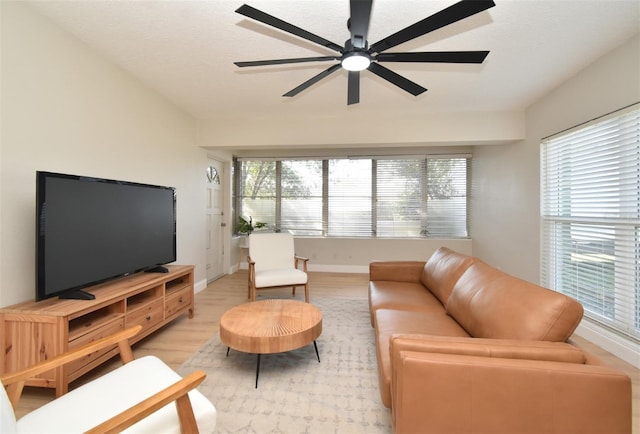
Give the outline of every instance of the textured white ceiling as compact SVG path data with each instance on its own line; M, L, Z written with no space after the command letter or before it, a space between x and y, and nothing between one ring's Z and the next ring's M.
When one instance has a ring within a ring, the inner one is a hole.
M388 52L468 50L491 50L483 65L464 65L385 63L387 67L427 88L427 92L415 97L366 71L361 74L360 104L348 107L346 103L347 81L346 71L336 72L292 99L280 96L326 68L332 63L303 64L239 69L232 62L240 61L330 55L334 52L233 13L243 0L173 1L130 0L110 1L82 0L48 0L29 2L39 11L198 119L207 119L234 116L272 116L279 113L314 116L358 111L360 115L387 110L395 115L443 112L492 111L519 111L599 57L640 31L640 1L633 0L496 0L496 7L393 48ZM346 26L349 9L349 0L245 0L252 6L341 45L349 36ZM454 3L450 0L374 0L368 41L373 43Z

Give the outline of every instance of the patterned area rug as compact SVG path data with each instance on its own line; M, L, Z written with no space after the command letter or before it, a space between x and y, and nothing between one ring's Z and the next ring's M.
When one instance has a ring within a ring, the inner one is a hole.
M231 350L226 357L227 348L216 335L182 365L179 371L184 375L200 368L208 374L199 390L213 402L218 412L217 433L392 433L390 411L382 405L379 394L374 335L369 320L367 299L331 298L314 295L310 301L323 312L323 331L317 342L321 363L317 360L313 344L290 352L261 356L258 389L255 388L256 355Z

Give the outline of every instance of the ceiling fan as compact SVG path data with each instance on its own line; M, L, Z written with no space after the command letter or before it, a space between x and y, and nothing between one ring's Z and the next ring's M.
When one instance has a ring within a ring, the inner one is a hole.
M366 69L415 96L424 93L427 89L381 65L382 62L468 63L482 63L490 51L405 52L401 53L384 53L389 49L408 41L493 7L495 3L491 0L463 0L448 7L373 44L368 45L367 36L373 0L350 0L350 17L346 23L352 37L345 42L344 47L245 4L238 8L235 12L281 30L338 52L340 55L239 62L233 62L239 67L247 67L324 61L340 61L283 95L291 98L339 69L344 67L348 72L348 105L359 103L360 83L360 71Z

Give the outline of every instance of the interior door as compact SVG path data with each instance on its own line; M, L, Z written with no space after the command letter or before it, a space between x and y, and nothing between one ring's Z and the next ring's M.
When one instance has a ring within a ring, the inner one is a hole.
M207 228L206 259L207 281L209 282L223 275L224 250L223 235L223 178L223 164L219 161L209 158L208 163L206 181L206 210Z

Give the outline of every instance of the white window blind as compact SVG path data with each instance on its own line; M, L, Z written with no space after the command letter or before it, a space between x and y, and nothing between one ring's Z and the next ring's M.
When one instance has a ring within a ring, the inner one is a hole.
M328 236L372 236L371 222L372 186L372 159L333 159L329 161L328 184Z
M428 196L426 218L428 235L436 237L468 237L468 228L467 224L469 212L467 191L468 187L467 177L469 164L469 158L438 157L440 158L428 158L426 178Z
M582 303L587 317L620 334L640 341L640 181L640 108L637 104L632 107L619 111L544 140L541 147L541 207L543 236L542 245L541 278L546 286L574 297Z
M268 224L270 230L287 231L296 235L350 237L369 236L388 237L468 237L468 172L470 156L457 154L453 156L419 156L305 159L237 159L234 165L234 211L237 217Z
M419 237L426 234L426 228L423 224L426 213L426 201L424 177L426 159L379 159L374 161L375 169L376 206L375 210L376 216L374 220L376 224L375 233L381 237Z
M323 235L323 162L319 160L286 160L281 162L281 195L279 229L290 232L295 235Z

